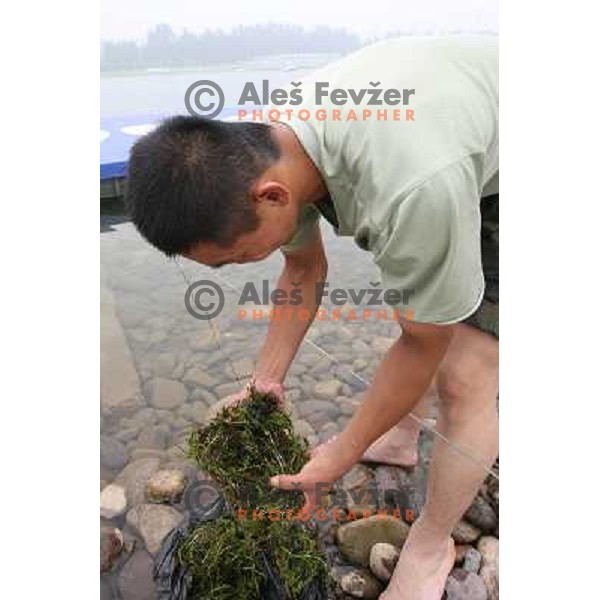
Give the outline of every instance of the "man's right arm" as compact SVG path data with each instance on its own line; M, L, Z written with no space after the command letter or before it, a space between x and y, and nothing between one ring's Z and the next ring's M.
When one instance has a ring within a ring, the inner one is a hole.
M265 342L260 351L254 377L259 386L270 384L276 388L282 385L287 372L305 335L313 320L320 303L319 284L325 280L327 273L327 262L320 228L315 226L308 241L299 248L284 252L285 261L284 268L278 282L278 289L285 290L287 301L273 308L279 310L279 317L270 322ZM298 296L298 291L292 295L292 290L298 289L301 302L292 304Z

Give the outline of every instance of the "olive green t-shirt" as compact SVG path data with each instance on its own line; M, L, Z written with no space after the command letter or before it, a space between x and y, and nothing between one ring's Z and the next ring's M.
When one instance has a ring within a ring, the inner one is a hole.
M470 316L481 303L484 287L480 250L480 199L487 194L497 193L499 148L498 127L498 45L496 36L481 35L430 37L408 37L371 45L313 74L310 79L303 80L303 102L294 108L291 120L281 119L290 126L325 180L338 220L337 235L352 236L360 247L370 251L381 272L383 288L411 292L409 304L399 308L411 310L415 321L442 324L456 323ZM360 90L380 81L380 88L414 89L406 104L396 106L334 105L329 97L316 104L313 81L329 82L329 91L338 88ZM302 245L318 225L319 212L311 206L301 213L296 234L282 250L289 251ZM351 109L360 114L363 109L414 111L414 120L345 119ZM341 120L313 118L317 109L340 110ZM298 109L310 110L311 118L300 120Z

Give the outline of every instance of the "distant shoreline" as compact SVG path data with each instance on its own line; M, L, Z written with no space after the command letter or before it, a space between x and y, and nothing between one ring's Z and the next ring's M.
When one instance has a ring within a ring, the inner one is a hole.
M113 70L100 70L101 78L135 77L140 76L181 74L193 72L209 72L213 71L226 72L275 71L287 70L293 73L298 70L313 69L325 64L340 57L342 53L287 54L267 55L242 61L223 63L200 64L195 66L185 66L138 68Z

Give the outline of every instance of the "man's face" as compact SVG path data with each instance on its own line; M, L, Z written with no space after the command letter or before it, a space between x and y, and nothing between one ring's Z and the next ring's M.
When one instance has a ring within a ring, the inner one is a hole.
M242 234L231 245L224 247L211 242L197 244L188 252L184 253L185 257L208 266L217 267L227 264L240 264L259 261L264 259L291 239L296 228L298 211L294 204L288 203L282 204L260 203L256 210L259 223L257 230Z

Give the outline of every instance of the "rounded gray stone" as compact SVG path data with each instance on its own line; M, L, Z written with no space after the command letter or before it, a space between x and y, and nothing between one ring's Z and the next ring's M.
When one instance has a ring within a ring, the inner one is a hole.
M474 548L470 547L466 550L463 562L463 570L476 574L478 574L481 566L482 559L481 554Z
M130 510L127 515L127 522L143 539L149 553L153 555L159 550L163 540L179 523L183 516L176 510L170 506L159 504L143 504Z
M161 409L172 409L182 405L186 400L188 395L186 387L181 383L174 380L163 378L156 378L151 381L150 387L151 401L152 406Z
M124 468L115 480L115 483L124 487L128 504L134 506L144 502L146 486L151 475L159 468L160 462L159 458L150 457L148 458L142 458L131 463Z
M159 425L146 428L141 432L138 438L137 443L138 448L145 448L163 450L168 447L170 439L170 430L168 426L164 425Z
M481 531L467 521L461 520L456 526L452 532L452 537L457 544L472 544L481 536Z
M331 380L317 382L314 387L314 393L316 397L325 400L334 400L339 394L341 390L342 385L340 381L336 379L329 379Z
M107 519L113 519L125 513L127 508L127 502L125 493L125 489L121 486L113 483L108 485L102 489L100 496L100 515Z
M445 590L447 595L447 600L487 600L488 596L486 587L483 581L479 576L461 569L454 569L450 574L446 582Z
M375 543L371 549L370 556L370 568L373 574L383 583L387 583L391 578L394 570L399 558L400 553L398 549L391 544L385 543Z
M376 543L381 542L389 543L401 549L409 533L409 526L399 520L391 518L384 519L373 516L344 524L339 529L337 534L340 552L351 562L365 567L369 566L371 549Z
M382 585L365 569L360 569L356 568L342 575L340 581L340 587L344 592L354 598L361 598L367 600L374 600L378 598L382 590Z
M112 470L121 469L127 462L128 458L128 454L124 445L115 438L106 436L101 436L100 448L101 462L102 466Z
M488 534L494 531L498 525L498 516L490 504L483 498L479 495L477 495L466 513L464 519L474 525L485 534Z

